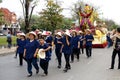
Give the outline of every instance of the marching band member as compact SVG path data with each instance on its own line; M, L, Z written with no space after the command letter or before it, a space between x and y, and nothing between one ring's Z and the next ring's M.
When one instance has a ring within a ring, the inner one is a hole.
M35 34L32 30L32 32L29 32L29 38L26 44L24 51L24 57L26 58L27 62L27 69L29 74L28 77L31 77L32 75L32 64L36 70L36 74L38 74L39 70L39 68L37 62L37 53L39 49L39 42L35 39L36 37L36 32Z
M79 35L80 45L80 54L82 52L83 55L84 53L84 35L82 31L79 31Z
M49 31L46 33L48 34L45 41L47 42L45 43L49 43L47 44L51 47L50 52L52 55L52 44L53 38L51 34L53 34Z
M62 36L61 32L58 32L56 35L54 42L55 46L55 51L58 62L58 68L61 68L61 63L62 51Z
M37 38L40 39L42 36L42 32L40 30L37 34Z
M74 55L78 56L77 57L78 62L79 60L80 48L80 41L78 35L77 37L77 32L78 31L74 30L72 32L72 51L71 58L71 62L74 62Z
M63 71L66 72L70 69L71 69L70 62L70 56L72 51L71 48L71 36L69 31L68 30L65 32L65 36L63 38L63 44L62 48L63 46L63 51L66 63L65 68Z
M39 49L43 49L42 52L45 52L45 58L44 59L40 59L40 64L41 68L45 71L44 72L42 76L47 76L48 75L48 71L49 61L51 58L50 49L52 48L46 43L45 42L44 38L41 38L39 39L40 43Z
M92 42L94 39L93 35L92 35L90 30L88 29L87 28L85 37L86 45L86 54L88 58L92 56Z
M20 40L20 33L17 33L17 37L16 42L17 43L15 56L14 58L17 58L18 50L18 44Z
M19 33L20 37L20 38L17 44L17 52L19 55L19 65L22 66L23 64L23 58L24 48L26 44L26 40L25 35L24 33Z

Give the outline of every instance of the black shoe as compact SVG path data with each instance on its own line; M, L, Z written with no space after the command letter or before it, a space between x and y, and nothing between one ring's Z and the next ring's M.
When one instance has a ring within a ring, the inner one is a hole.
M20 66L23 66L21 63Z
M69 70L65 68L63 71L66 72Z
M13 57L16 59L17 57L18 56Z
M26 77L31 77L33 75L31 74L30 74Z
M60 70L61 66L61 65L59 65L58 67Z
M44 77L48 75L47 74L44 73L40 76Z
M39 68L37 71L36 69L36 74L40 73L39 72Z
M90 56L87 56L87 58L90 58Z
M68 67L68 70L72 69L70 68L72 67Z
M108 68L111 69L115 69L113 68Z
M41 75L43 76L47 76L48 74L48 72L45 72Z

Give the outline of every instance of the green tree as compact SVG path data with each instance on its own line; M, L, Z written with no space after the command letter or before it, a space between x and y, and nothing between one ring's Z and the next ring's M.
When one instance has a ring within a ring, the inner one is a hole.
M108 19L104 20L108 28L108 30L112 30L117 28L118 27L120 26L118 25L112 20L106 20Z
M63 18L63 22L61 26L62 27L57 28L60 29L70 29L72 24L72 20L73 21L71 18Z
M0 25L4 24L5 22L4 17L3 19L4 15L3 13L0 9Z
M31 17L31 21L30 25L32 30L41 29L41 26L38 24L42 24L41 23L40 19L38 15L34 15Z
M0 0L0 3L2 3L2 0Z
M52 0L47 0L47 6L46 7L48 8L44 9L42 10L44 11L40 12L40 14L41 24L39 25L43 26L41 27L47 30L49 30L53 31L62 25L61 22L62 24L63 19L63 15L61 15L62 10L63 10L58 3L57 1L56 3Z

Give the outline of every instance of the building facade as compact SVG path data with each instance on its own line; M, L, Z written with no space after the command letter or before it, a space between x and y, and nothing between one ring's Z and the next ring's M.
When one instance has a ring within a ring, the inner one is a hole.
M17 34L15 33L20 30L20 27L17 20L17 15L13 12L12 12L6 8L0 8L0 10L2 14L2 16L1 17L4 22L1 26L0 30L1 28L2 30L2 32L6 34L7 34L8 30L9 31L13 34Z

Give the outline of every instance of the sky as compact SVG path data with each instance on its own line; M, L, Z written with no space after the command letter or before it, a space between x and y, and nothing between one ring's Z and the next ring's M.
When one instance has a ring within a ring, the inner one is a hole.
M102 17L100 18L111 19L114 21L118 24L120 24L120 9L119 9L120 7L119 2L120 4L120 0L81 0L89 4L96 5L94 6L101 8L99 9L100 13L102 13L100 16ZM4 2L0 3L0 7L8 8L11 12L15 12L17 14L17 18L18 17L22 16L23 12L22 14L22 7L20 1L21 0L4 0L2 1ZM76 1L80 1L78 0L60 0L62 4L61 7L64 8L71 8ZM45 0L39 0L38 4L35 8L34 12L32 13L37 14L38 14L38 12L42 11L43 8L44 10L46 3L45 5ZM67 17L71 17L71 11L69 10L63 10L62 14L66 16Z

